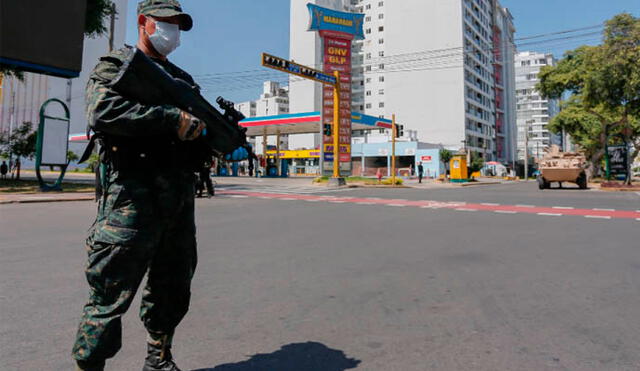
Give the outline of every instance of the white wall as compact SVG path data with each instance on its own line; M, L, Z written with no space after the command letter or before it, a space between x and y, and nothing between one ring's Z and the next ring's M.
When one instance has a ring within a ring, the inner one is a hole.
M417 130L419 141L442 144L447 147L459 147L465 138L464 73L461 61L456 68L444 68L421 66L432 70L386 73L385 90L385 108L387 117L396 112L398 122L405 125L405 129ZM385 54L389 56L427 50L463 47L461 1L421 0L403 0L385 8L386 21L385 30ZM459 48L460 60L463 51ZM448 62L447 66L454 65Z

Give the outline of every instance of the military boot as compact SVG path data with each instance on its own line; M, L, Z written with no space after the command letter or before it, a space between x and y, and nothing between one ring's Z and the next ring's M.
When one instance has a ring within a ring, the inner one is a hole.
M171 347L172 335L166 335L150 334L147 343L148 353L142 371L181 371L174 362L171 352Z
M104 371L105 363L105 361L91 362L91 363L84 361L76 361L76 371Z

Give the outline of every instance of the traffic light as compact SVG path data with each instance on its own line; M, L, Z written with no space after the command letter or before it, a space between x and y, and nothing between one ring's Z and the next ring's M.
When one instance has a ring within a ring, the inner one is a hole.
M404 135L404 125L395 125L395 132L394 134L396 138L403 137Z
M324 124L323 128L323 132L325 136L331 136L332 134L332 125L330 124Z
M281 69L288 69L289 65L289 61L288 61L284 59L273 56L267 54L263 54L263 66L267 66L274 67Z

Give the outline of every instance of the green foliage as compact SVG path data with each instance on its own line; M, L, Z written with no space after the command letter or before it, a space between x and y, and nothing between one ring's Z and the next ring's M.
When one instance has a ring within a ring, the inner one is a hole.
M540 71L540 82L536 87L545 97L560 99L567 92L571 93L571 98L563 104L563 111L552 120L549 129L557 133L565 130L585 152L596 169L600 166L608 133L610 138L623 136L625 140L634 144L636 156L640 147L640 62L640 18L636 18L630 14L624 13L616 16L606 23L603 44L598 46L583 46L566 53L563 59L555 67L547 66Z
M453 156L453 153L449 150L445 149L441 149L439 152L440 160L442 162L445 164L448 164Z
M100 159L99 155L96 153L92 153L86 162L87 164L87 168L90 169L95 172L99 165Z
M468 167L469 172L472 173L480 171L484 166L485 164L485 160L475 151L471 153L471 162Z
M112 0L87 0L87 5L85 23L85 28L84 32L87 37L97 37L105 34L108 30L105 20L116 12L114 4ZM21 81L25 78L22 69L0 64L0 74L8 77L12 76Z
M8 157L12 155L19 158L22 157L31 159L35 156L36 150L37 132L33 131L33 124L30 122L25 122L14 130L13 131L10 137L7 132L0 136L0 154L4 157Z
M69 163L74 162L79 160L79 156L74 152L69 150L68 152L67 150L67 162Z
M105 24L105 19L116 13L114 4L112 0L88 0L87 5L85 25L85 34L90 37L96 37L106 33L108 30Z

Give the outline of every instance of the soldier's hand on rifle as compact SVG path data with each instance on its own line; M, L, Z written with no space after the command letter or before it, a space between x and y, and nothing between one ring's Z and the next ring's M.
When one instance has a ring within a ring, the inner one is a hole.
M177 130L177 134L180 140L185 141L190 141L198 138L201 134L205 127L204 123L195 117L186 112L182 111L181 113L179 122Z

